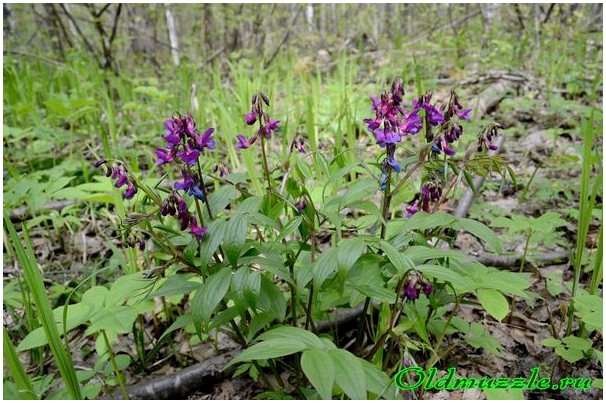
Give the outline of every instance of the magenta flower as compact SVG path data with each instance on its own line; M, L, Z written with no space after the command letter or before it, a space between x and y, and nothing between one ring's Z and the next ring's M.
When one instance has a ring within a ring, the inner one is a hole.
M246 149L250 147L256 141L257 137L255 136L251 137L248 141L243 135L237 135L238 141L236 145L237 150L238 149Z

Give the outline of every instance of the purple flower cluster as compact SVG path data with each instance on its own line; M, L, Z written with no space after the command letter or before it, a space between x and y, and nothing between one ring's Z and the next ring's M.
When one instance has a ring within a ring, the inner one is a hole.
M400 142L406 135L418 133L422 127L422 121L418 114L419 108L415 108L412 112L408 112L402 105L404 93L402 79L396 78L393 83L390 91L382 94L379 100L371 96L371 100L373 104L372 109L375 113L374 119L364 119L369 131L375 136L377 143L383 148L389 145L394 145Z
M403 285L403 289L402 290L405 297L409 300L415 300L419 298L421 290L428 298L433 291L433 287L431 282L419 274L418 273L414 273L409 275Z
M431 104L432 93L428 93L422 96L417 100L413 101L413 105L415 109L424 109L426 113L427 126L439 126L438 134L434 138L429 129L427 132L427 141L433 141L432 148L433 152L438 155L443 152L451 157L455 152L449 145L458 140L463 133L463 127L453 119L455 116L460 120L470 120L471 108L463 108L458 99L457 94L453 91L447 104L440 107Z
M254 136L248 139L243 135L240 134L236 136L238 140L236 146L239 149L246 149L250 147L262 136L265 138L270 139L273 133L277 132L279 129L278 125L279 121L277 120L271 119L267 113L263 111L263 104L269 106L270 104L268 98L263 93L253 95L251 102L251 112L244 114L244 117L247 125L252 126L258 121L259 123L259 128Z
M406 207L407 212L406 217L409 218L413 215L417 213L421 209L426 212L430 212L430 204L437 201L441 198L442 194L442 190L439 186L432 182L426 182L422 187L421 192L421 196L415 201L413 205Z
M485 149L494 151L498 149L497 145L493 143L493 137L497 137L497 128L503 128L495 124L491 124L491 125L478 135L478 153Z
M165 121L166 132L163 139L167 142L166 149L156 149L155 152L158 158L157 164L161 165L165 163L171 162L177 157L183 162L190 166L195 164L201 152L205 148L212 150L215 148L215 140L211 138L215 128L210 128L201 134L197 131L195 122L189 112L183 118L179 115Z
M190 229L190 233L199 239L206 233L207 228L199 226L195 217L188 210L185 200L177 193L173 192L163 202L160 209L161 214L164 216L170 215L175 217L180 221L181 225L180 229L183 231L189 227Z
M137 191L137 188L129 177L123 165L119 164L112 166L110 164L107 160L101 159L95 163L95 167L98 168L103 165L106 165L106 176L116 180L115 185L116 188L119 188L125 185L127 186L126 190L122 194L123 198L129 200L133 198Z

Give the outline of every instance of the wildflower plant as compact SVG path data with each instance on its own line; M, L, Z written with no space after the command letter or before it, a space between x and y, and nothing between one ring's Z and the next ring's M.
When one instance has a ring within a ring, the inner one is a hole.
M435 248L436 240L450 242L457 230L464 229L483 240L492 250L499 252L499 242L485 224L440 212L440 208L464 180L471 184L471 174L503 173L502 161L486 154L494 148L498 127L493 124L478 134L478 146L468 147L463 156L457 158L456 146L471 115L454 92L442 103L429 93L407 100L402 79L395 79L390 90L371 100L371 116L363 121L381 152L376 179L361 177L342 190L336 187L343 175L373 170L361 161L347 162L337 156L330 161L318 150L307 150L303 135L292 135L283 171L270 168L269 142L280 133L280 121L269 116L270 99L260 92L252 96L249 110L241 115L252 133L234 134L237 149L260 148L259 169L268 184L264 194L254 194L254 186L217 164L211 165L204 156L216 149L213 127L200 132L191 114L175 115L164 123L163 147L155 150L157 169L177 176L172 184L162 180L152 187L129 173L124 163L101 160L96 165L115 180L116 187L127 186L123 196L130 200L138 190L144 193L125 220L127 243L152 254L158 267L150 267L146 278L153 280L147 296L188 296L164 338L181 329L193 329L199 341L210 337L215 329L223 329L245 348L228 366L238 365L237 373L261 379L269 389L275 388L266 378L271 371L283 391L279 372L299 367L306 378L295 381L301 389L311 383L319 397L330 399L337 387L351 398L393 397L397 394L389 378L407 363L425 361L430 368L445 353L440 349L445 336L462 326L456 315L463 296L474 295L489 313L501 321L508 306L502 291L493 284L512 281L513 273L501 273L477 263L463 267L464 255ZM347 350L341 339L320 338L330 311L342 308L358 308L356 342ZM392 202L413 177L422 180L416 196L405 204ZM507 286L507 294L525 297L526 281L515 277L514 286ZM346 207L361 215L365 226L342 215ZM376 206L366 199L380 191L382 205ZM473 342L493 343L488 335L477 335ZM335 368L352 372L349 378L338 375ZM322 192L310 188L323 178ZM184 271L199 279L191 283Z

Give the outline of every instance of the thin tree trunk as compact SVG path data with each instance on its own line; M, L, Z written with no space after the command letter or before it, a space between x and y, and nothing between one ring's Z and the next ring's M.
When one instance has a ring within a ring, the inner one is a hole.
M170 8L170 3L165 3L165 10L166 20L168 31L169 39L171 47L171 54L174 66L179 66L179 51L178 38L175 26L173 15Z
M312 3L308 3L305 14L307 23L310 31L311 33L314 29L314 4Z
M337 35L338 31L338 17L337 13L336 4L331 2L330 6L331 12L331 31L333 35Z
M325 38L326 34L326 4L322 3L319 5L320 9L320 22L319 20L320 27L320 34L322 38Z

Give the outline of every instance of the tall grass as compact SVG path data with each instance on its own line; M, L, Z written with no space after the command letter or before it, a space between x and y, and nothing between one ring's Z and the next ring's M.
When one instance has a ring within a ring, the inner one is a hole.
M72 360L70 355L62 343L59 331L55 322L50 302L48 298L39 268L36 260L26 231L23 231L25 238L26 247L24 248L11 221L8 211L4 210L4 222L9 234L10 241L15 251L19 263L23 271L26 282L31 291L32 297L38 312L39 319L49 342L50 348L70 396L74 399L82 399L80 387Z

